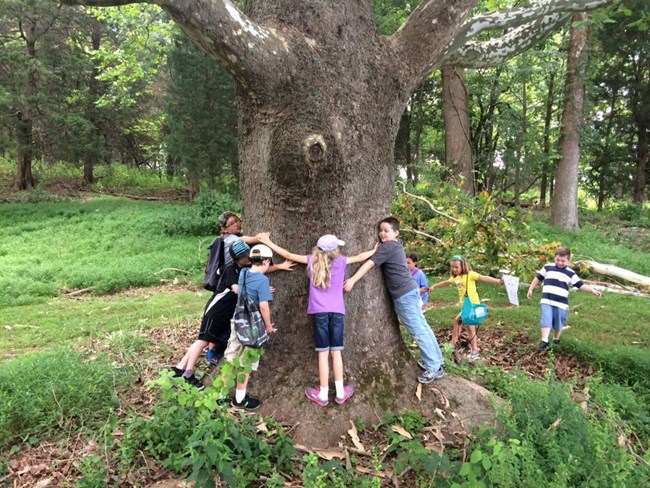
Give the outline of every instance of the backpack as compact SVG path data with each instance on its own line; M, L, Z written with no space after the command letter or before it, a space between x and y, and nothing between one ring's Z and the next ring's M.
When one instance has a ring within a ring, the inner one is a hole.
M208 259L204 273L204 288L210 291L215 291L220 278L220 274L225 263L225 258L224 251L225 247L223 237L218 237L210 244L209 249Z
M269 339L259 307L246 291L246 279L249 269L245 269L240 272L244 273L244 281L239 291L234 314L231 320L236 334L241 344L251 348L261 348L265 346Z

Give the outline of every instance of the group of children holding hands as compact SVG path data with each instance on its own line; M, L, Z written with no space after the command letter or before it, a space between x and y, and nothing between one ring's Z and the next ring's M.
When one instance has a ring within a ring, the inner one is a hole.
M335 389L334 402L344 404L354 393L354 386L344 383L342 352L344 345L344 319L345 313L344 292L351 292L357 282L374 267L380 268L398 318L417 343L421 357L420 365L424 370L417 378L420 383L426 384L444 377L444 359L436 338L423 313L429 293L438 288L456 285L461 303L466 294L473 305L480 302L475 282L504 285L504 280L481 275L473 271L464 256L455 255L450 258L450 278L429 287L424 273L417 268L417 254L406 255L399 236L400 222L391 216L378 223L378 243L372 249L350 257L340 254L345 242L331 234L321 236L309 255L292 253L272 242L269 233L260 233L253 237L241 235L241 222L235 213L225 212L219 219L225 244L226 264L214 294L206 305L198 339L188 350L183 358L172 370L176 376L181 376L191 385L203 390L204 386L192 373L203 348L208 347L208 362L214 364L223 357L230 362L243 354L245 347L240 343L230 322L236 305L238 290L245 286L247 292L259 306L268 334L276 332L272 321L269 305L273 298L266 273L280 269L290 271L296 263L306 264L309 286L307 314L312 315L315 349L318 354L319 386L304 388L306 398L323 408L329 404L329 361L331 356ZM543 337L538 352L548 351L550 330L554 329L554 344L558 344L567 317L569 286L601 296L599 292L584 284L569 266L571 252L563 246L556 250L554 263L547 264L537 273L528 291L529 300L537 284L543 281L540 325ZM256 410L262 402L247 394L248 375L236 385L235 396L230 400L233 407ZM468 325L471 362L479 357L475 325ZM457 344L463 325L460 314L454 320L451 342ZM345 279L346 265L363 263L349 279ZM285 259L282 264L274 266L272 260L273 251Z

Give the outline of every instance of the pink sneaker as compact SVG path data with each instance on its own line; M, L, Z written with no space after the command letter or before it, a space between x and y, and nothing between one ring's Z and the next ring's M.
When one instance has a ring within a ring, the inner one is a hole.
M337 397L335 398L335 402L340 405L344 404L354 393L355 391L353 386L351 385L348 385L344 386L344 394L343 398L339 398Z
M307 398L321 407L326 407L328 404L328 400L321 400L319 397L320 388L316 387L307 387L303 390Z

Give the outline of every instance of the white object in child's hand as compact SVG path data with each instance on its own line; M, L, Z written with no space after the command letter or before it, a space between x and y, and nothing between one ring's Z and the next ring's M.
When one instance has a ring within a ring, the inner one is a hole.
M502 279L503 279L506 289L508 296L509 302L514 305L519 305L518 292L519 282L520 282L519 278L512 275L503 275Z

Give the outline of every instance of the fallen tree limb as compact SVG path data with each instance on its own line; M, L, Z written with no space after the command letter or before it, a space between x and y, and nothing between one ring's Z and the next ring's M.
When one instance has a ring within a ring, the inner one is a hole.
M616 266L603 264L594 261L586 260L575 262L575 267L584 267L595 273L612 277L620 278L626 281L638 284L650 288L650 277L644 276Z
M425 198L408 192L406 188L405 182L399 181L397 182L402 185L403 192L407 195L422 201L428 205L431 210L435 213L448 219L457 224L459 221L453 217L435 208L433 204Z
M403 232L412 232L416 234L421 235L425 237L433 240L437 243L444 246L444 242L438 238L434 236L424 232L408 227L402 229Z

